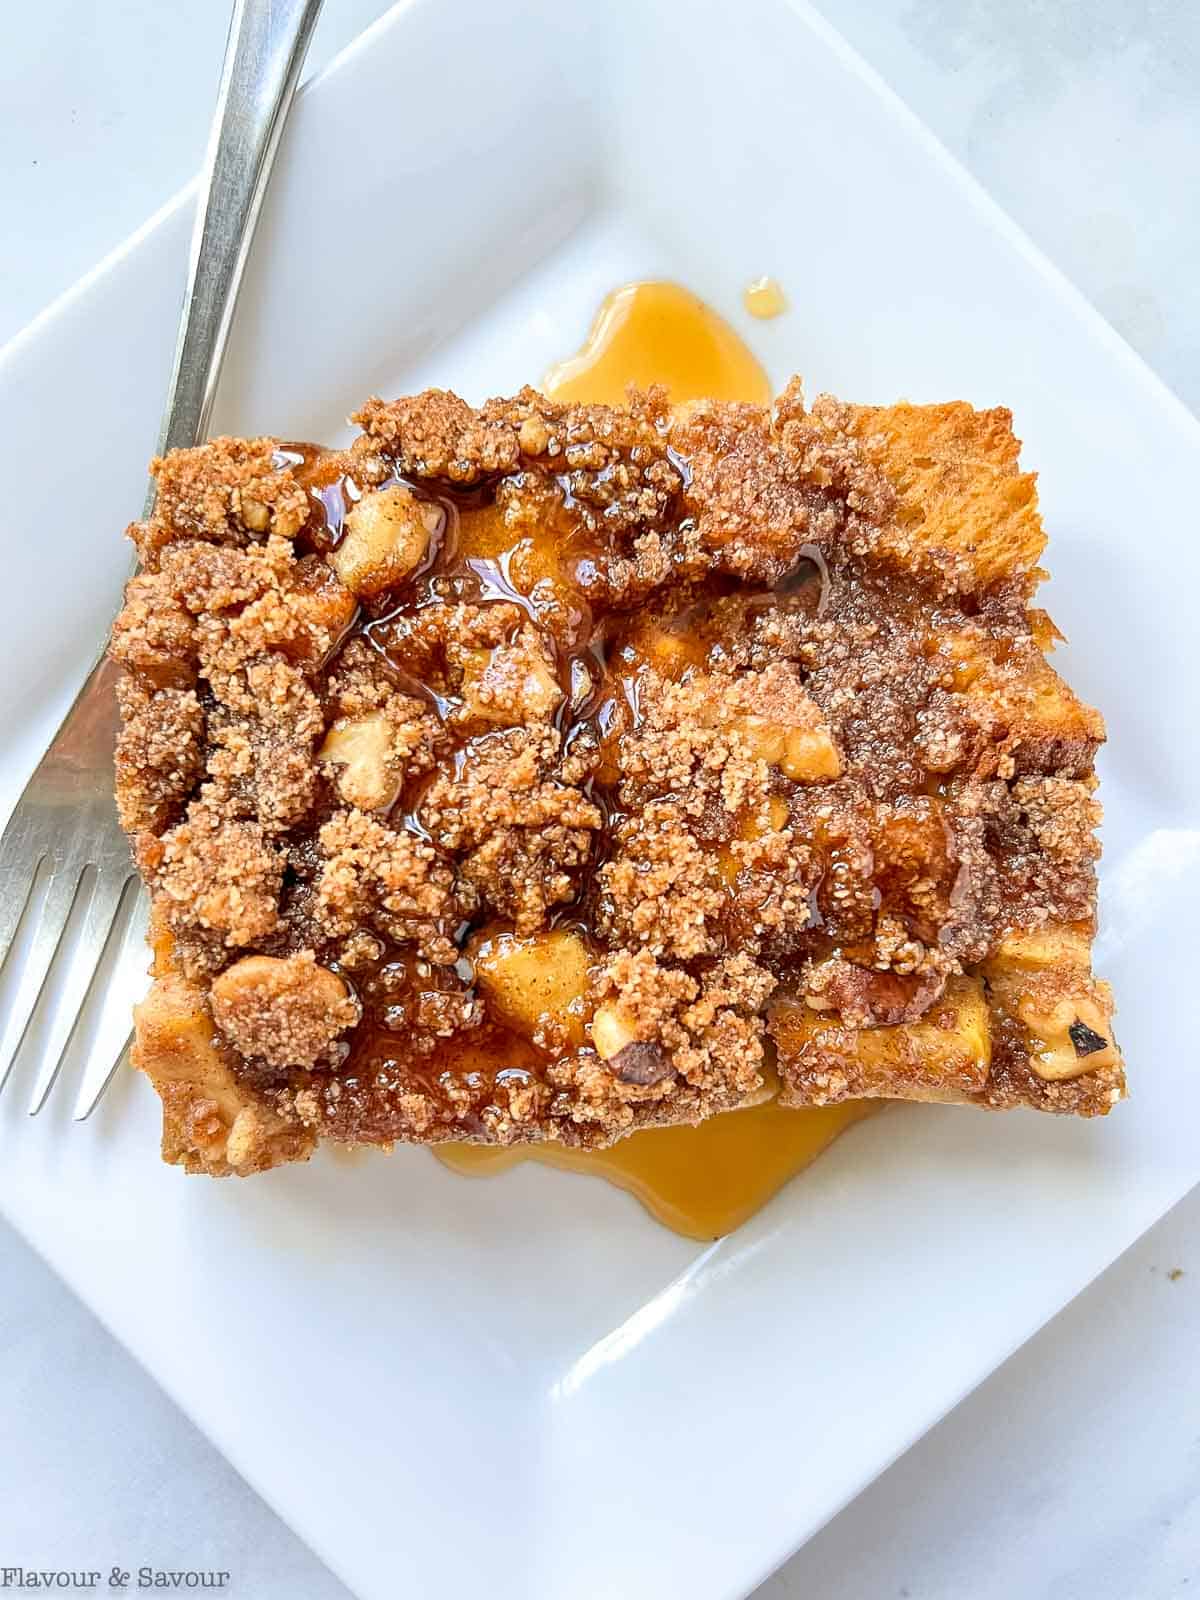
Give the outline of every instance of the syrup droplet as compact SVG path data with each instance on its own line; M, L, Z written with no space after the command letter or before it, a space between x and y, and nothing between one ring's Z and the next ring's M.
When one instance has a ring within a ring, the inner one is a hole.
M743 291L743 305L748 313L758 319L770 319L779 315L787 309L788 301L781 286L776 279L764 276L753 280Z

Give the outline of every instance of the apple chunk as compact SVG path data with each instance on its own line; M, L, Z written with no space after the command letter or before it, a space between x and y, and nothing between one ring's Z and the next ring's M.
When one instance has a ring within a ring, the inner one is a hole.
M532 1037L549 1022L560 1024L572 1044L582 1043L584 998L588 982L589 953L580 935L564 929L525 937L506 932L480 936L469 951L479 986L498 1017L513 1029Z

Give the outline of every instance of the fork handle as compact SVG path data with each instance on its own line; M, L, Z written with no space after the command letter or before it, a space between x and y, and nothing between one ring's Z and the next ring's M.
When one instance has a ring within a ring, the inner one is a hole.
M235 0L191 243L187 284L158 451L196 444L206 432L244 268L277 148L322 0Z

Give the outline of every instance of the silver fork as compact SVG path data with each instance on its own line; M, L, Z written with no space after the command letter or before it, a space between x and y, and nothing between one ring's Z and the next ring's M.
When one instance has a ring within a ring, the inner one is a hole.
M27 1040L43 1031L29 1111L40 1111L86 1015L92 1037L73 1115L84 1119L103 1095L130 1040L130 1007L145 983L145 908L113 802L113 748L117 727L114 667L103 658L93 670L19 800L0 841L0 975L11 980L11 995L0 1036L0 1090ZM322 0L235 0L191 245L188 280L158 451L195 444L206 431L244 266L284 124ZM32 1027L42 994L56 1002L43 1030Z

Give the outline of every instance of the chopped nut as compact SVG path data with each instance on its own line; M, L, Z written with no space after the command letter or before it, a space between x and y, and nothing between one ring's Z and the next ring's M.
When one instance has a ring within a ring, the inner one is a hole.
M1011 932L1002 939L983 967L994 1004L1017 1020L1026 1031L1025 1047L1030 1068L1045 1082L1065 1081L1120 1066L1120 1054L1112 1035L1110 990L1091 976L1089 942L1080 928L1066 924L1048 926L1035 932Z
M268 507L260 501L243 495L240 504L242 522L247 529L254 532L265 532L270 522L270 512Z
M250 1104L244 1106L237 1112L227 1138L225 1159L236 1171L250 1164L261 1145L264 1137L264 1125L268 1120L258 1106Z
M403 485L394 484L365 494L346 516L344 538L329 556L330 564L345 586L359 596L374 596L403 581L423 560L443 515L434 504L421 502Z
M935 970L917 974L900 974L892 970L873 970L835 955L814 963L805 978L805 999L815 1009L822 1010L831 1008L839 1012L843 1022L857 1028L872 1028L918 1022L945 989L946 974Z
M536 415L531 415L522 422L518 434L518 444L523 453L530 456L540 456L545 452L549 441L549 433L544 421Z
M1037 1075L1050 1082L1070 1079L1115 1063L1119 1057L1112 1041L1109 1021L1101 1007L1085 992L1064 996L1048 1005L1039 1005L1036 996L1020 1000L1016 1007L1017 1014L1031 1032L1030 1062Z
M599 1056L605 1060L611 1060L627 1047L638 1042L631 1021L617 1004L604 1004L597 1009L591 1023L592 1042Z
M674 1069L658 1045L648 1042L638 1041L626 1045L608 1060L609 1067L622 1082L639 1086L652 1086L673 1075Z
M392 757L392 733L387 717L380 712L361 717L338 719L330 728L317 754L319 760L336 764L341 767L337 780L339 791L347 803L365 811L376 811L390 807L398 796L400 785L399 773Z
M1078 1056L1083 1057L1103 1050L1107 1045L1107 1039L1090 1028L1078 1018L1069 1028L1069 1034Z

